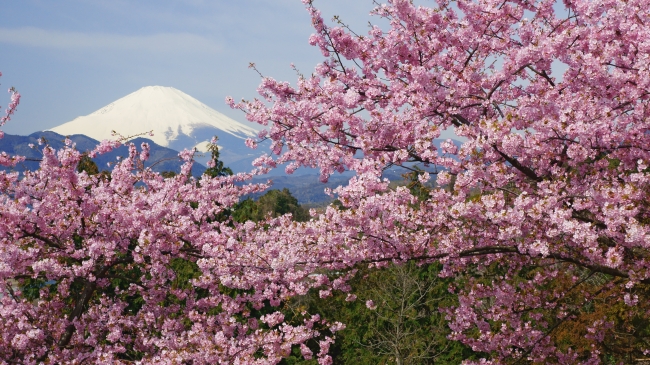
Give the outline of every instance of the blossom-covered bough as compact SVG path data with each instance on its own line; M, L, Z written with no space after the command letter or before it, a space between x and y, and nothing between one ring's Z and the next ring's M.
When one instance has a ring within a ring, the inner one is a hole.
M347 280L358 266L410 261L443 263L442 275L457 278L458 305L445 309L454 339L469 345L486 358L479 363L599 363L624 347L634 357L650 349L647 325L650 276L649 188L650 140L648 103L650 86L650 11L643 0L613 1L441 1L422 8L406 0L394 0L373 10L388 26L373 26L367 34L356 34L344 26L328 27L310 1L305 1L317 33L309 39L326 57L310 77L301 77L295 86L265 77L259 90L264 99L229 104L246 112L247 119L269 126L259 137L271 139L274 155L257 160L258 172L285 162L289 172L300 166L320 167L322 180L347 169L357 174L336 191L343 208L330 207L309 222L299 223L286 216L257 224L233 222L223 213L242 196L265 187L244 184L253 174L190 179L191 152L182 153L187 162L181 175L166 179L137 166L146 156L131 145L129 156L115 166L109 177L75 170L81 156L71 145L58 152L45 146L40 170L23 175L1 172L0 245L0 360L6 363L160 363L164 364L277 363L294 349L327 365L332 361L327 352L340 325L313 314L281 312L282 303L315 288L324 299L334 290L351 291ZM381 172L396 165L416 171L423 185L435 179L436 186L424 198L405 187L392 188ZM462 142L436 141L444 130L453 130ZM113 147L115 142L104 142L93 152L100 153ZM562 338L565 328L574 328L574 338ZM621 301L613 315L606 306Z
M430 7L417 6L406 0L395 0L375 8L374 14L390 25L386 30L373 25L367 34L356 34L345 26L328 27L310 1L306 1L316 32L309 40L327 57L309 77L301 77L295 86L265 77L259 90L264 99L230 104L246 112L248 119L271 127L267 135L277 156L271 163L289 163L288 171L298 166L320 167L322 180L337 171L352 170L358 174L337 191L346 210L329 209L322 217L286 234L302 230L298 241L291 235L274 240L287 243L306 267L327 265L337 270L358 264L411 260L444 262L443 275L466 277L465 285L457 288L459 305L448 309L452 337L467 344L495 362L599 363L603 351L615 352L625 346L631 360L650 350L647 299L650 263L649 201L650 115L650 13L644 1L438 1ZM384 169L397 165L412 169L416 163L422 170L419 177L424 184L436 173L437 187L421 203L405 188L391 189L381 176ZM587 344L580 350L557 340L563 328L580 328L572 335ZM442 131L452 129L462 142L459 149L453 141L436 142ZM618 319L597 308L623 302Z

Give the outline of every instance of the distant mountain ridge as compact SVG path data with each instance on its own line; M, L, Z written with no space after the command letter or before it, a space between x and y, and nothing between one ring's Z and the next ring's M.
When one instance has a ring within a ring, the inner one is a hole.
M34 170L38 169L42 155L38 148L30 148L30 144L37 146L40 138L45 138L47 144L57 150L64 147L65 136L51 131L34 132L28 136L22 136L7 134L0 141L0 151L4 151L11 155L18 155L25 156L28 160L16 166L15 171ZM131 140L139 150L142 142L148 142L150 146L150 159L144 163L146 168L152 166L152 170L159 172L172 171L176 173L180 173L180 168L183 163L180 159L177 151L161 146L146 138L136 138ZM109 171L113 168L108 163L115 163L118 156L128 156L128 146L123 146L108 153L100 155L93 159L100 171ZM90 151L96 147L99 141L83 135L76 134L69 137L75 145L76 149L82 152ZM207 168L199 163L194 163L191 175L200 176Z
M274 175L269 175L254 177L253 182L265 183L269 179L273 181L271 189L289 189L301 204L319 205L330 201L334 198L324 193L325 188L333 189L340 185L345 185L354 173L350 172L332 175L327 183L320 183L317 169L302 169L293 175L284 174L281 167L273 171ZM11 155L19 155L26 156L31 161L26 161L15 167L16 171L35 170L40 166L38 160L42 157L39 150L30 148L29 144L38 145L39 138L44 137L48 144L56 149L63 148L65 136L51 131L34 132L28 136L22 136L7 134L0 141L0 151L4 151ZM131 141L139 148L140 144L146 141L151 145L150 159L145 163L146 168L153 165L152 169L157 172L171 171L178 173L182 164L177 151L161 146L146 138L136 138ZM115 163L118 156L128 156L128 149L125 145L111 152L103 155L98 155L94 160L100 170L109 171L113 168L108 163ZM87 136L79 134L68 136L75 144L76 149L83 152L94 149L99 142ZM402 174L407 171L396 166L383 172L384 176L395 182L402 180ZM199 177L206 170L205 166L195 161L192 171L192 175ZM436 140L436 146L443 140ZM227 168L233 165L226 164Z

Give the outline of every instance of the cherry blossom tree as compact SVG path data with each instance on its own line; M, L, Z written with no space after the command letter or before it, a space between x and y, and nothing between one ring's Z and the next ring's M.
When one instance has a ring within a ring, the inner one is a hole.
M300 166L319 167L323 182L334 172L356 171L349 184L335 190L345 209L329 208L325 214L307 224L289 227L268 241L256 236L257 245L291 247L291 260L282 262L288 268L341 270L363 264L416 260L422 263L440 260L444 265L442 276L470 275L465 286L451 289L459 295L459 305L447 310L453 338L489 355L482 363L600 363L609 344L628 338L633 358L650 351L647 327L621 326L607 315L584 322L596 299L624 302L627 318L648 319L647 288L650 283L649 178L650 139L649 92L650 13L644 1L575 0L557 1L441 1L421 7L408 0L393 0L375 7L373 14L387 27L372 25L366 34L356 33L341 22L328 27L311 1L305 1L316 32L309 40L325 57L310 76L300 76L295 85L265 77L259 89L262 99L229 104L244 111L250 120L269 127L259 138L272 140L272 154L259 161L273 167L284 162L288 173ZM406 188L391 188L381 172L395 166L417 171L422 184L435 177L437 186L421 201ZM557 330L580 322L587 348L577 349L554 342ZM453 131L461 142L437 141L444 131ZM324 282L330 288L345 288L343 281ZM263 267L265 258L254 263Z

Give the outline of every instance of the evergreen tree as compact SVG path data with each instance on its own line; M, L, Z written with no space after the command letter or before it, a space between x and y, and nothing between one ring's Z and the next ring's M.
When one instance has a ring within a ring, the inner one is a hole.
M206 175L210 177L228 176L233 175L233 171L229 167L225 167L223 161L220 160L219 148L217 144L218 138L217 136L214 136L208 146L208 150L211 154L211 158L207 165L208 165L208 169L205 172Z
M94 175L99 173L99 170L97 164L89 157L87 153L84 153L81 158L78 164L77 165L77 172L81 173L81 172L85 171L88 175Z

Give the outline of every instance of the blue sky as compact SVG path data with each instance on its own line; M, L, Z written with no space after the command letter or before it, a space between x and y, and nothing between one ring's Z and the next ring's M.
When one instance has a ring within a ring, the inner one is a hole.
M238 121L245 122L244 114L229 109L223 102L227 94L237 99L255 97L260 79L256 72L247 67L253 61L264 75L293 82L297 78L290 66L292 62L305 74L310 74L315 65L323 59L319 51L306 42L312 31L309 17L300 0L56 0L21 0L4 2L0 7L2 18L0 25L0 105L7 106L9 95L3 91L12 85L22 93L21 103L14 118L3 129L6 133L23 135L53 127L94 111L111 102L144 86L154 85L171 86L183 91ZM316 0L315 4L321 9L326 20L337 14L357 31L366 32L373 0Z

